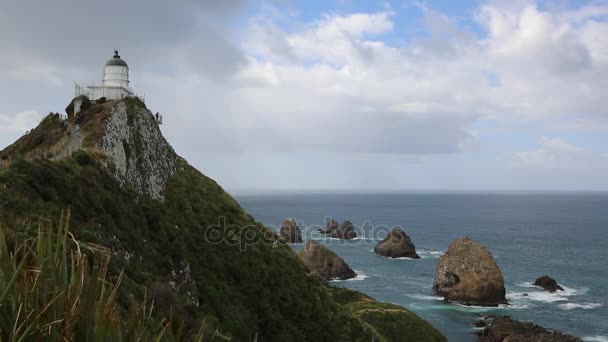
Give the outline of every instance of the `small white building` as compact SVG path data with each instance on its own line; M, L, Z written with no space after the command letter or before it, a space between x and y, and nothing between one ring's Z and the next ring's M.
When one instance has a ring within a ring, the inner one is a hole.
M119 100L129 96L135 95L129 85L129 68L126 62L119 57L118 50L115 50L114 56L105 63L102 85L93 85L88 87L88 96L92 101L104 97L108 100Z

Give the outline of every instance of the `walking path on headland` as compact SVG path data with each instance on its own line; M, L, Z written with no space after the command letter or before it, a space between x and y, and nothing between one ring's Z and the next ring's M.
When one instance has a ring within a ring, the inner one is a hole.
M37 150L31 151L21 157L28 161L32 161L36 159L47 159L52 161L56 161L65 158L70 157L73 152L82 148L82 143L86 135L82 133L78 125L74 125L68 122L67 124L69 128L62 139L52 147L43 151ZM0 160L0 170L10 167L14 158L13 156L8 156L10 157Z
M54 161L65 158L70 156L73 151L79 150L82 146L82 141L84 137L81 131L77 126L72 126L70 123L70 132L69 139L65 146L52 157L49 159Z

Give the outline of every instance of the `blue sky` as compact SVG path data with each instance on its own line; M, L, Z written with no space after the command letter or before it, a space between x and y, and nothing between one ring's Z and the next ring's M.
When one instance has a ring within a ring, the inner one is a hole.
M102 65L116 47L129 64L134 91L145 95L149 108L165 115L164 134L182 156L230 190L257 189L335 189L361 190L438 189L461 190L608 190L605 175L608 170L608 97L608 1L349 1L241 0L184 2L176 5L160 1L88 4L73 0L60 0L54 5L19 1L0 3L0 37L5 45L0 64L0 146L8 145L50 111L62 112L73 95L73 82L87 84L100 81ZM101 12L114 3L122 9L114 14L111 27Z

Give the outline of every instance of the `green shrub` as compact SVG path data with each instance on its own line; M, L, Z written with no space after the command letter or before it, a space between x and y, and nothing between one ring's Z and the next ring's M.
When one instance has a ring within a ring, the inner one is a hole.
M90 154L83 150L77 150L72 153L72 157L77 161L77 163L83 166L93 164L95 161L93 157Z
M171 320L156 320L154 314L155 304L144 300L141 304L131 299L130 312L125 320L121 315L121 309L117 301L120 286L124 278L124 272L112 279L109 270L111 251L104 247L77 241L68 229L69 213L62 214L57 231L49 222L40 222L35 238L26 239L18 238L15 230L0 226L0 336L3 341L37 340L54 341L143 341L157 340L176 341L186 339L200 341L211 334L202 330L188 336L176 334L170 328Z
M81 111L85 111L92 107L92 102L86 96L84 97L83 97L80 109Z

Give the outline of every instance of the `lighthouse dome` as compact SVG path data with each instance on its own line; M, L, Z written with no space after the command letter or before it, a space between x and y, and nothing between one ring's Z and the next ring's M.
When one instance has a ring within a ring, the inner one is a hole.
M128 67L127 63L122 59L120 57L117 50L115 50L115 53L113 57L106 62L105 66L119 66Z
M91 99L98 99L104 97L109 100L113 100L122 99L128 96L132 96L133 92L129 85L129 68L126 62L122 59L118 53L118 50L114 50L114 56L106 62L104 68L102 84L98 86L93 85L89 87L89 92Z

